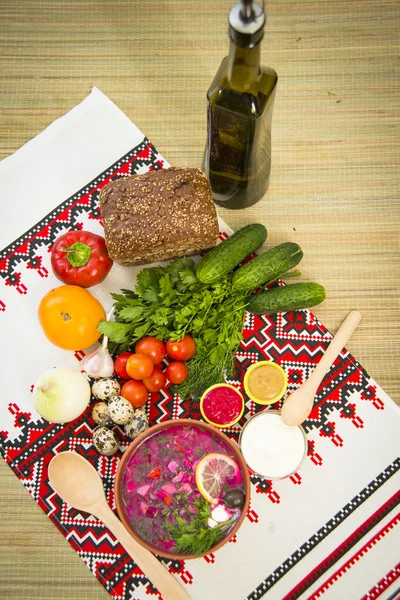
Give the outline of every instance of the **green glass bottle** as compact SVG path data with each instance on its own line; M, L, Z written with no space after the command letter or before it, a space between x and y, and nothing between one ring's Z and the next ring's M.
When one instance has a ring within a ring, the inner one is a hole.
M264 8L251 0L242 0L229 12L229 24L230 46L229 55L224 58L216 75L207 93L208 111L207 117L208 123L207 140L203 163L203 168L209 179L215 203L227 208L238 209L245 208L254 204L262 198L268 189L271 166L271 124L274 101L278 77L273 69L260 67L260 47L264 31L265 19Z

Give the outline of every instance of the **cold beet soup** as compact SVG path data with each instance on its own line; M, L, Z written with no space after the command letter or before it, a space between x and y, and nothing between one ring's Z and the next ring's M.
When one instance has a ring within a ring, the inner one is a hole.
M192 425L170 425L143 440L126 463L122 481L121 496L124 513L135 533L155 549L167 553L197 555L207 552L230 532L239 518L245 501L245 486L240 466L228 444L210 431Z

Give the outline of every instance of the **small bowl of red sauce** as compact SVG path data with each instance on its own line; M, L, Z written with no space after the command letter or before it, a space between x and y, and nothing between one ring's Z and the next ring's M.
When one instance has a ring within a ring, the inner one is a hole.
M242 416L244 411L244 398L240 391L230 384L215 384L207 389L202 396L200 402L200 411L204 419L213 426L220 428L230 427L238 422Z

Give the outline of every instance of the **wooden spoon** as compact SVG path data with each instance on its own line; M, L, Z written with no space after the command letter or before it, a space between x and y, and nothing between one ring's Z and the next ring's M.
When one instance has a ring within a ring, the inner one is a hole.
M156 587L166 600L190 600L190 596L175 578L164 567L151 552L142 546L132 537L112 511L107 502L102 482L94 467L84 458L76 453L67 451L56 455L51 461L48 468L50 484L59 496L66 502L77 509L93 514L103 522L123 546L144 573Z
M357 311L351 311L340 327L311 375L306 382L288 396L283 405L281 412L281 417L285 424L292 426L300 425L310 414L313 406L313 402L318 388L322 380L337 357L354 332L361 319L361 314Z

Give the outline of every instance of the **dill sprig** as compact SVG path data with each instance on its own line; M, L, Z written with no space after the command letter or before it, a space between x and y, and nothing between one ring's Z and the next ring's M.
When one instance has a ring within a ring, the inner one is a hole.
M183 554L199 555L208 552L223 536L232 526L234 519L219 524L212 528L208 527L207 523L210 516L210 506L204 498L195 498L195 504L197 511L193 518L188 522L178 514L174 512L174 523L166 522L166 527L171 537L175 542L173 550Z

